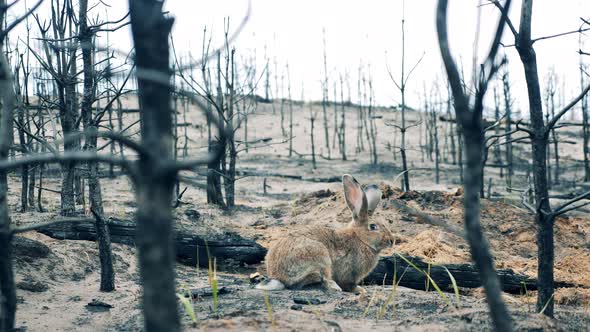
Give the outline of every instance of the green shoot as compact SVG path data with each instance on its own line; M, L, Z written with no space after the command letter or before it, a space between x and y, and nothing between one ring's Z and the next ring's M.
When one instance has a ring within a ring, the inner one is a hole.
M448 274L452 284L455 295L456 301L456 308L459 309L461 308L461 304L458 286L454 277L450 271L445 267L443 266Z
M544 306L540 312L541 316L542 315L548 306L550 302L551 302L553 298L555 293L553 293L550 298L549 298Z
M191 320L191 321L195 326L197 323L197 318L194 309L191 297L189 296L188 298L181 294L178 293L176 294L178 298L183 305L185 311Z
M426 287L425 289L428 293L430 284L429 282L430 278L431 264L432 263L428 262L427 276L428 278L426 280Z
M263 294L264 300L267 310L270 322L271 322L272 330L275 331L276 331L276 327L275 320L274 320L272 308L268 294L266 290L263 290Z
M180 292L176 294L178 298L183 305L183 307L185 311L191 320L192 324L195 325L197 324L197 319L196 314L194 310L194 304L189 287L185 284L184 283L180 285L181 294Z
M212 262L207 243L205 241L208 258L208 278L210 286L212 291L213 299L213 309L214 313L217 313L218 301L218 283L216 267L216 257L213 258Z

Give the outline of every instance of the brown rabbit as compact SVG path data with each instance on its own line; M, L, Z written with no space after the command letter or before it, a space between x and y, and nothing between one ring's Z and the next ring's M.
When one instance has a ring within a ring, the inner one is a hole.
M382 193L378 187L374 185L368 186L363 190L358 182L350 175L344 175L342 179L346 201L353 215L352 221L347 227L340 229L334 229L327 227L310 227L296 231L274 242L267 253L265 260L270 281L257 286L258 289L277 290L285 288L300 288L309 284L320 283L327 289L350 291L362 290L356 285L375 268L379 258L379 253L382 249L392 246L394 238L386 226L374 221L370 221L370 217L380 201Z

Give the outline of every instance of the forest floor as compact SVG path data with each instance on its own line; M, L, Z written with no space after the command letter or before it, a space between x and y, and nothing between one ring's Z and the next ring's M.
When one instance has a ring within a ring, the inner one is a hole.
M247 173L236 185L237 207L229 212L207 205L203 190L189 184L180 206L174 210L176 227L197 233L234 231L265 246L292 228L310 225L327 225L341 228L351 219L337 179L344 173L351 173L362 183L377 183L384 191L384 198L374 217L388 224L396 239L394 247L381 253L386 256L395 253L419 256L434 264L471 262L468 247L463 239L438 227L419 223L400 214L388 201L398 197L411 207L446 220L451 225L462 227L462 207L458 166L446 161L441 163L440 183L435 183L432 162L422 156L419 147L419 131L409 133L411 176L414 191L404 194L398 191L400 162L383 146L392 139L392 129L379 124L379 164L371 165L367 151L356 153L354 147L356 132L352 130L346 135L350 145L348 161L319 158L317 169L312 169L309 156L287 157L286 144L266 146L241 153L237 169ZM330 293L314 288L295 291L265 292L254 289L248 275L257 271L264 273L263 264L243 267L217 261L219 286L223 288L216 306L211 296L201 296L191 304L197 320L193 323L188 310L179 304L185 330L224 331L228 330L325 331L373 330L428 331L491 331L485 298L481 289L461 289L458 298L449 293L446 300L438 292L387 286L365 286L366 294ZM17 326L23 331L136 331L142 329L140 296L141 286L136 259L136 248L113 243L117 291L110 293L98 292L100 273L96 243L53 239L36 232L28 232L15 239L15 268L18 301ZM580 331L590 329L590 214L582 210L557 219L555 231L556 248L555 279L577 285L556 290L556 318L551 320L535 312L536 294L533 290L520 295L504 294L519 330ZM496 169L486 170L486 179L492 178L492 198L482 200L482 225L492 247L497 268L508 269L532 277L536 276L536 228L532 216L520 204L519 193L506 193L504 180ZM134 218L136 206L131 184L125 176L101 179L106 216L129 220ZM44 190L42 201L46 212L20 212L20 177L11 174L9 189L9 202L14 225L20 226L56 218L59 210L59 194ZM562 185L553 187L552 196L588 190L589 184L577 182L581 145L564 145L562 156ZM273 115L268 105L263 105L261 112L250 119L250 139L272 137L274 142L282 139L279 116ZM207 269L177 264L178 293L188 289L205 289L210 288ZM298 106L294 147L301 154L309 154L308 111ZM203 128L196 125L200 117L191 110L188 129L189 145L203 145ZM512 186L522 188L526 185L526 166L517 170ZM59 191L58 177L47 177L43 187ZM204 183L202 175L185 173L193 182ZM87 305L95 300L110 304L111 308ZM523 149L518 152L519 160L528 160L527 151ZM320 146L323 128L318 125L316 134ZM203 149L189 148L188 155L200 154ZM388 117L392 110L380 108L378 112ZM355 123L355 113L350 110L348 123ZM262 186L265 177L270 188L264 194ZM284 175L298 175L301 179L284 178ZM302 300L307 304L296 305L295 300ZM417 113L412 113L411 120L417 121ZM80 211L87 210L87 206L78 205ZM570 140L576 136L564 131Z

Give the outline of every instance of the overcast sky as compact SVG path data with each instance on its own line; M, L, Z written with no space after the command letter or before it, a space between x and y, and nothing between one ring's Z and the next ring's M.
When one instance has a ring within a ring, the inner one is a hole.
M400 76L402 0L371 0L359 1L337 0L300 0L296 1L252 0L252 11L246 26L234 43L238 57L256 55L259 69L263 69L265 48L271 63L275 57L282 73L285 63L290 63L294 99L300 97L303 84L305 99L321 99L320 81L323 76L323 58L322 29L326 31L328 70L332 80L347 71L350 75L353 101L357 99L356 88L359 64L370 67L377 103L387 105L400 103L400 95L388 76L386 63L396 78ZM213 34L212 45L222 45L224 16L230 18L230 30L234 30L247 12L248 2L244 0L213 0L209 1L167 0L165 8L176 18L173 34L179 53L200 55L204 26ZM424 52L424 58L415 71L408 84L408 104L417 105L425 87L429 92L433 82L444 78L440 60L435 27L435 0L405 0L406 29L406 66L411 68ZM541 80L553 66L564 84L566 99L571 98L580 88L578 66L578 34L535 43ZM581 16L590 18L590 0L569 0L555 1L535 1L533 13L533 38L579 29ZM451 0L449 8L449 31L451 47L457 61L464 63L466 76L470 74L479 1ZM523 71L514 47L504 49L511 61L509 68L517 106L527 113L526 93ZM499 14L492 5L481 7L480 54L485 54ZM111 35L111 44L126 52L131 46L129 28ZM118 18L127 11L127 0L102 0L112 6L107 12L110 19ZM521 1L513 1L511 20L518 26ZM507 29L503 39L506 44L513 44L512 36ZM105 16L104 7L99 7L91 14ZM47 4L39 12L42 17L49 13ZM585 49L590 50L590 41Z

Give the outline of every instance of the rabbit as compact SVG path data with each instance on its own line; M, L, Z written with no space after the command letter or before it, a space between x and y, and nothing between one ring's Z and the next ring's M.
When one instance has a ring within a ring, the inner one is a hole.
M327 227L308 227L289 234L279 239L272 244L265 258L269 282L258 284L256 288L265 290L298 289L307 285L319 283L327 290L354 292L362 292L363 288L357 287L358 283L372 271L378 263L380 250L393 246L393 236L386 226L373 220L371 216L381 200L381 190L375 185L369 185L363 190L361 186L351 175L345 174L342 178L343 186L346 202L352 213L352 221L347 227L340 229L334 229Z

